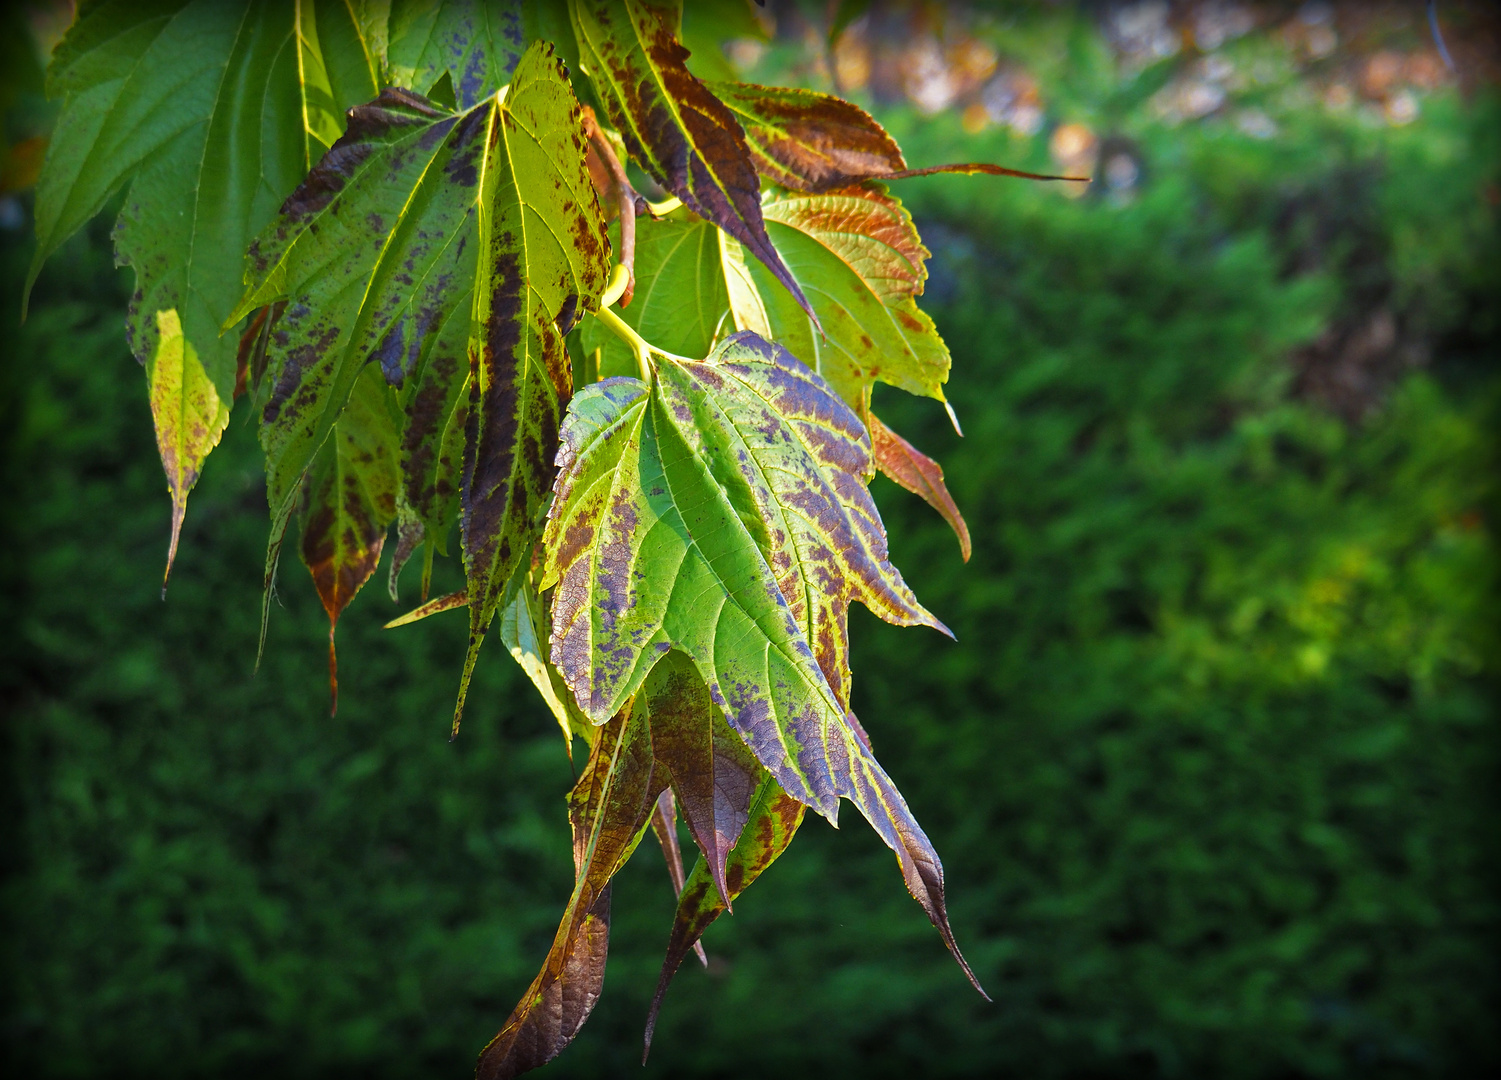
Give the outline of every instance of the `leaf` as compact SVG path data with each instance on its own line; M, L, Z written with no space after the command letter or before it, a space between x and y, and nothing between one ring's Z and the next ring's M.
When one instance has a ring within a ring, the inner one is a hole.
M571 761L573 736L579 734L592 742L594 726L580 715L565 684L546 659L546 648L538 634L538 627L546 627L546 621L542 603L528 573L517 574L511 597L502 614L500 633L505 646L536 688L560 727Z
M470 399L464 452L462 538L471 614L470 638L454 719L456 734L478 650L514 569L529 555L541 531L542 513L552 485L560 413L571 392L571 366L556 319L567 306L595 310L609 273L609 244L586 162L587 148L581 112L561 64L548 45L538 43L520 61L494 127L492 158L482 185L474 316L470 340Z
M583 64L612 124L620 131L631 157L694 212L724 229L763 262L805 310L814 317L799 284L768 237L760 202L759 181L746 139L733 113L686 66L688 52L678 40L680 5L664 0L570 0L570 10Z
M671 883L674 889L675 898L680 897L685 884L685 876L677 831L677 804L671 787L664 789L659 796L650 820L651 827L662 848ZM707 968L707 957L700 941L694 944L696 954L703 965Z
M834 96L800 88L772 87L736 82L708 83L710 90L729 107L741 124L758 172L775 183L803 192L823 192L903 169L907 166L895 141L868 113L851 103Z
M433 599L422 604L417 608L384 624L383 629L392 629L413 623L443 611L468 607L468 599L466 590L458 591Z
M198 479L204 460L220 439L229 421L229 411L205 371L192 345L184 339L177 311L170 309L157 313L158 330L156 351L147 364L148 390L158 447L172 501L171 537L162 587L163 598L177 550L188 495Z
M374 573L379 561L387 528L396 515L397 467L396 444L397 418L389 389L384 384L377 369L367 369L357 383L348 405L307 474L302 511L301 553L329 618L329 660L332 713L337 707L337 667L334 638L339 615Z
M590 187L556 183L585 173L576 104L551 51L539 43L522 60L509 91L462 114L448 112L407 91L387 90L374 102L351 111L348 131L286 203L274 224L252 245L241 313L277 299L289 301L270 343L273 384L261 421L273 525L266 570L269 583L297 481L334 423L363 364L373 356L395 385L415 374L418 383L410 393L404 454L415 485L406 494L437 533L451 510L441 483L452 485L460 329L467 329L471 362L466 455L463 536L476 631L464 678L519 552L523 550L551 478L551 441L568 373L551 319L569 294L592 308L604 284L607 244Z
M571 1041L597 1001L603 981L609 929L609 881L638 844L663 785L654 777L650 724L644 711L626 707L601 728L588 764L568 799L574 841L575 887L544 965L502 1029L481 1054L476 1073L478 1080L505 1080L549 1062Z
M705 858L698 860L680 895L659 980L648 1015L644 1038L643 1065L649 1051L665 992L690 947L697 947L706 928L783 852L790 843L803 818L805 805L785 794L772 777L763 771L748 807L748 825L730 853L726 871L727 891L723 896L714 883Z
M36 207L37 246L27 280L26 293L48 256L123 187L128 187L116 232L117 259L136 271L136 288L127 319L127 334L136 359L148 364L161 347L158 312L177 312L177 328L223 402L232 400L236 383L236 339L219 333L241 290L241 253L308 169L308 138L341 124L344 108L375 93L374 85L343 3L229 4L213 0L116 1L86 5L53 56L47 89L65 98L39 183ZM324 70L317 35L301 36L298 27L317 29L365 72L364 78L323 77L316 86L304 78L304 69Z
M821 195L782 194L766 203L768 229L796 275L808 284L808 293L822 325L822 334L761 267L748 263L741 281L730 279L731 308L735 326L778 341L830 382L845 400L863 414L868 408L869 389L875 380L942 401L950 365L949 352L930 319L915 303L925 281L927 251L903 205L877 185L863 185Z
M869 427L877 466L882 473L908 491L920 496L949 523L959 541L963 561L967 562L971 554L971 541L967 525L945 484L942 468L885 425L874 413L868 413Z
M392 0L390 21L389 80L396 85L424 92L448 73L459 109L471 108L508 81L526 45L520 0Z
M586 715L599 722L639 688L661 655L677 648L690 659L734 730L788 794L834 821L840 796L850 798L898 853L909 883L963 967L944 913L941 871L930 844L848 718L844 620L849 600L859 599L882 617L900 624L941 625L917 604L885 557L884 535L862 481L870 466L870 447L858 418L822 382L786 352L748 332L728 337L703 363L660 357L651 390L632 379L613 379L588 387L575 398L563 429L554 502L548 521L543 588L555 584L551 657Z
M633 303L618 315L642 336L665 351L691 356L704 355L717 336L746 328L778 342L825 378L863 418L873 382L879 381L941 400L950 365L948 349L915 298L923 291L928 253L900 201L868 184L821 195L773 194L765 201L768 227L800 279L808 283L808 296L820 318L822 334L770 272L748 258L741 244L682 207L658 221L643 217L637 224L637 275L640 283ZM586 351L600 350L600 374L615 375L635 371L635 360L624 344L592 320L585 320L582 342Z
M472 287L431 313L432 325L423 327L418 319L408 324L417 342L416 360L406 361L407 350L394 348L381 356L388 380L398 383L404 420L400 454L404 501L417 521L430 551L448 554L447 537L460 512L464 446L469 406L469 370L468 349L472 304ZM398 343L401 338L393 333L387 339ZM403 367L410 362L410 370L403 374Z
M652 716L654 751L658 765L666 770L689 827L705 859L712 878L728 909L731 900L725 878L726 862L745 825L755 787L764 771L740 737L731 729L690 660L675 650L659 660L646 680L642 692Z

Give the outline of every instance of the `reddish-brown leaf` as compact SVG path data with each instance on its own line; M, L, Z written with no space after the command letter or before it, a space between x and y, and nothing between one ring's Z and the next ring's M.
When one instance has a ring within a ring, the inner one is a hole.
M873 177L888 175L907 168L899 148L889 134L863 109L840 98L810 90L716 81L708 86L732 111L741 125L759 173L773 182L799 191L819 193Z
M476 1070L477 1080L507 1080L551 1061L571 1041L592 1010L602 988L608 944L610 880L638 843L662 787L653 774L650 726L646 711L628 706L602 727L583 774L568 798L570 823L573 829L576 884L545 963L504 1026L482 1053Z
M877 466L881 472L900 486L924 499L949 523L958 539L963 560L967 562L971 555L971 540L967 525L945 484L943 471L937 462L926 456L889 428L872 413L868 413L870 432Z
M662 848L665 861L676 898L681 896L685 883L685 875L677 830L677 804L672 790L669 786L663 790L659 796L650 821L653 832ZM701 942L695 942L694 950L701 963L707 966L707 958Z
M745 825L756 785L763 770L743 740L731 728L690 659L675 650L657 661L642 690L651 711L654 750L658 764L666 770L695 840L703 854L713 880L728 909L731 901L725 877L727 860Z
M763 772L751 804L749 821L729 856L727 872L728 899L735 899L786 849L802 820L806 806L785 793L771 776ZM662 969L647 1020L644 1038L643 1064L649 1051L657 1018L667 988L689 949L727 906L711 879L704 860L700 859L690 876L679 901Z

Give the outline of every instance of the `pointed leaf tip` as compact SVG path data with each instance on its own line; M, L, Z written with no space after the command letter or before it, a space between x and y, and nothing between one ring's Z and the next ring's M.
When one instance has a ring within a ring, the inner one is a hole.
M882 473L906 490L920 496L948 522L958 539L963 561L969 561L972 551L970 534L966 523L945 484L943 471L937 462L923 454L887 426L873 413L869 413L870 430L876 463Z

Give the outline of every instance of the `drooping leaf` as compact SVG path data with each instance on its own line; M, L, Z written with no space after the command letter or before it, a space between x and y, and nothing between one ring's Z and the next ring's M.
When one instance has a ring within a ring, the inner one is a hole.
M397 386L416 372L404 442L413 485L406 497L425 514L437 544L451 506L452 476L461 369L455 361L462 329L479 372L470 371L467 453L478 452L479 475L465 469L464 545L479 642L515 561L550 481L550 442L566 367L555 363L562 349L550 320L569 294L593 306L604 281L607 245L589 186L558 182L584 173L575 102L552 52L539 43L523 58L503 102L497 96L457 115L404 90L386 90L375 102L352 110L348 131L285 204L277 220L252 246L243 312L277 299L290 301L270 340L273 382L261 423L273 520L268 582L298 479L331 428L363 364L373 356ZM508 508L513 487L531 503Z
M638 689L660 657L675 648L688 657L736 732L788 794L833 820L841 797L850 798L897 852L907 879L963 967L946 922L936 854L847 715L847 665L827 675L820 664L842 661L846 605L857 598L890 622L940 625L917 604L885 557L884 535L862 483L870 468L869 442L857 417L813 374L785 351L748 332L728 337L703 363L660 356L652 389L623 377L593 385L577 395L564 425L554 505L549 513L544 588L555 583L551 656L584 712L598 722Z
M337 709L337 667L334 637L339 615L374 573L379 561L388 526L395 517L398 481L396 437L398 420L391 393L376 369L368 368L357 381L348 404L327 441L316 456L304 482L300 552L329 618L329 662L332 711Z
M927 251L902 204L879 186L870 183L820 195L783 194L768 200L765 210L769 231L798 278L804 282L822 325L822 334L762 267L743 258L744 273L727 279L734 325L779 342L820 374L863 416L872 382L881 381L917 395L944 400L942 388L948 377L951 356L931 320L916 304L926 278Z
M801 823L805 805L785 794L770 775L762 771L748 808L747 826L729 854L726 870L726 893L722 896L703 857L697 862L680 895L664 961L647 1019L644 1039L643 1064L649 1052L656 1022L667 988L690 947L696 947L708 926L786 850Z
M281 543L304 472L330 432L367 360L376 355L383 369L404 374L421 354L424 336L472 285L478 171L493 103L456 116L402 90L387 89L372 103L351 109L347 131L282 206L275 220L249 248L245 295L227 323L267 303L286 302L268 344L268 390L260 424L272 525L266 568L268 597Z
M566 746L571 760L573 737L579 735L592 742L596 729L578 711L570 693L555 669L547 663L545 642L539 635L539 630L547 625L542 603L528 573L522 572L513 579L512 595L502 614L500 631L503 643L538 691L562 731Z
M731 904L725 877L726 860L744 828L757 782L764 772L742 739L731 729L692 663L681 653L673 651L656 663L641 692L651 712L654 750L658 765L666 770L689 827L727 908Z
M477 1080L507 1080L550 1061L571 1041L597 1001L603 982L609 930L609 880L629 857L642 835L662 787L653 770L651 732L647 715L628 706L601 728L589 761L568 799L577 881L545 963L504 1026L479 1057Z
M739 120L759 173L777 184L800 191L819 193L906 168L900 149L890 135L863 109L838 97L801 88L773 87L736 82L710 82L710 90L731 109Z
M178 545L188 497L209 452L216 446L229 421L229 410L204 370L193 346L184 336L176 309L157 312L157 348L147 363L148 392L160 456L167 479L172 503L171 536L162 589L164 597Z
M967 525L945 484L943 470L938 463L920 452L902 437L890 429L872 413L868 413L869 427L876 463L880 472L908 491L920 496L948 522L958 539L963 560L967 562L971 554L971 540Z
M494 122L491 154L481 186L474 316L470 339L470 398L464 451L462 537L471 613L470 637L454 720L456 733L477 652L513 571L529 555L542 527L541 515L552 484L560 414L572 390L572 370L557 319L565 309L594 310L607 283L610 245L586 163L587 146L580 109L552 47L538 42L521 60Z
M673 886L675 898L680 897L686 880L677 830L677 804L672 788L668 787L661 792L651 816L650 823L662 849L670 880ZM700 962L707 966L707 957L700 941L693 946Z
M340 0L291 3L226 3L219 0L116 0L85 5L52 59L47 89L64 101L39 184L36 208L37 245L26 290L48 256L125 185L129 186L116 230L117 257L136 271L136 288L127 319L127 334L137 359L148 364L161 348L158 312L176 311L176 327L222 401L232 401L236 384L236 337L219 333L241 292L241 253L306 171L322 137L342 128L343 109L374 94L375 84L348 6ZM325 63L319 41L338 48L340 61Z
M612 124L620 131L629 153L655 180L700 216L710 220L741 242L813 317L799 284L768 237L761 209L758 176L744 135L733 113L685 66L688 53L678 39L681 5L667 0L570 0L570 9L583 64Z
M425 93L445 74L449 75L458 108L469 109L507 83L526 45L520 0L392 0L388 49L390 82Z
M472 288L467 288L441 309L432 312L433 326L411 325L418 352L404 376L405 349L381 355L388 379L399 383L404 423L401 436L401 466L404 501L419 524L430 553L448 554L447 540L453 524L459 518L465 432L469 405L469 370L468 351L472 305Z

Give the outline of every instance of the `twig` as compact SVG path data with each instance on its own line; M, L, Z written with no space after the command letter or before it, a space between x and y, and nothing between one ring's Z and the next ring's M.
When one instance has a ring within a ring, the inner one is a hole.
M627 271L628 281L619 302L622 308L627 307L633 297L635 281L634 274L635 216L645 208L645 201L633 189L613 147L600 129L592 108L585 105L583 112L585 131L593 150L605 167L611 179L612 192L618 204L621 233L620 261Z

